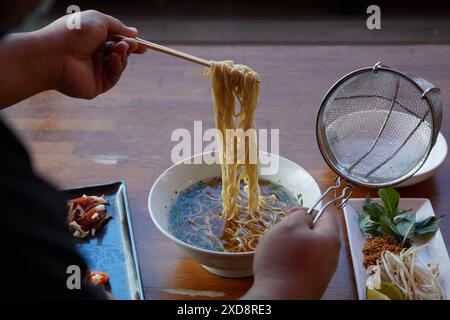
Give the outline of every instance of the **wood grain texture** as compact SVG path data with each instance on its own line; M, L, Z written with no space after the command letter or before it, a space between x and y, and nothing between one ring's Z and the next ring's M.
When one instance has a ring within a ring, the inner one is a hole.
M193 120L203 120L204 129L213 127L213 113L209 81L202 76L202 67L156 53L150 53L142 56L130 58L128 68L119 84L111 91L93 100L79 100L66 97L54 92L45 92L0 113L17 131L32 152L35 164L40 173L62 188L74 187L123 179L127 182L142 276L147 299L202 299L219 298L232 299L240 297L251 285L252 279L225 279L214 276L186 257L154 227L150 219L147 208L147 198L150 187L162 171L171 165L170 154L173 144L170 140L172 131L177 128L193 129ZM450 46L198 46L178 46L177 49L208 59L231 59L249 65L262 76L261 97L256 117L257 126L261 128L280 128L280 154L300 164L316 178L323 190L331 183L334 176L321 157L315 139L315 119L322 97L334 82L343 75L357 68L371 66L378 61L405 71L420 75L442 89L442 98L444 117L441 131L448 140L450 136L449 114L447 107L450 103ZM425 197L431 200L436 213L449 215L450 207L450 163L448 159L435 177L418 185L400 190L402 197ZM338 269L325 294L324 299L355 299L356 293L347 239L344 230L342 236L343 242ZM446 218L441 227L446 244L450 244L450 219ZM342 230L344 226L343 213L333 208L330 213L338 216ZM357 188L354 197L362 197L375 192Z

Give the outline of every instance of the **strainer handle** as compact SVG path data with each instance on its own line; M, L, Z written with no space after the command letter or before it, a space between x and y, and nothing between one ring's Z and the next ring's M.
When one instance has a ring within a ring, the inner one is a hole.
M336 197L330 201L325 204L319 211L316 215L313 220L313 224L314 226L321 217L327 208L332 205L337 203L338 201L343 200L341 204L340 204L338 208L341 208L345 206L352 193L352 185L348 185L342 190L342 194L338 197Z
M317 206L326 196L330 191L335 190L337 191L341 186L342 184L341 177L337 176L334 181L335 183L335 185L334 186L330 186L319 198L312 206L308 209L307 214L311 214L313 211Z
M335 197L324 205L321 208L312 221L314 226L329 206L337 204L341 200L342 200L338 207L340 209L344 207L347 203L352 193L353 187L351 184L347 184L347 186L342 189L341 195L337 196L337 190L342 186L342 182L341 177L337 176L335 180L335 185L328 188L315 203L315 204L308 209L307 214L312 214L313 211L317 206L325 197L330 191L335 190Z

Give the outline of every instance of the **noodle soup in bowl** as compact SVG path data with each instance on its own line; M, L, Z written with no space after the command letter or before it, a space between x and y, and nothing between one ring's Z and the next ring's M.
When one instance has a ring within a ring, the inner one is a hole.
M193 214L211 209L218 217L220 209L220 190L215 188L221 174L221 168L219 164L204 164L202 160L204 154L199 154L177 163L161 174L152 187L149 196L148 203L150 215L154 223L161 232L172 241L188 256L199 263L207 270L214 274L225 277L244 277L253 275L252 267L254 251L250 249L245 252L230 252L218 242L200 238L194 231L201 233L203 229L195 228L204 224L203 217ZM312 176L304 169L290 160L274 154L267 154L267 156L276 157L279 162L279 169L274 175L260 175L261 193L268 192L274 192L291 206L302 204L297 202L299 198L305 208L311 206L320 196L320 188ZM224 227L219 218L208 225L209 230ZM192 230L183 231L183 226L192 226ZM182 212L179 216L175 215L177 209ZM249 240L249 248L255 247ZM199 193L204 198L196 198ZM233 237L228 243L232 243Z

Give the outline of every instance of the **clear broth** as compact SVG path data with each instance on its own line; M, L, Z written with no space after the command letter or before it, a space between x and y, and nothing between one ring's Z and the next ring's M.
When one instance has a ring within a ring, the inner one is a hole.
M268 180L259 180L261 195L266 196L272 207L280 208L284 213L261 209L261 213L264 217L264 223L255 223L239 225L231 221L226 221L222 216L222 201L221 197L222 185L220 177L202 180L183 190L169 209L169 231L177 238L194 246L214 251L241 252L252 251L257 244L259 237L247 236L256 232L260 234L265 232L276 223L283 219L289 209L299 205L299 200L281 185ZM244 209L247 205L246 193L242 184L238 201ZM240 210L239 219L245 221L249 219L249 213L245 210ZM253 238L248 241L246 237Z

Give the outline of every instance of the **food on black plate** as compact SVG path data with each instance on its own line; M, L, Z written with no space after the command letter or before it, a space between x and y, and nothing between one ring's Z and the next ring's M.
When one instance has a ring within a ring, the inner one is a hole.
M93 271L88 271L86 275L86 282L91 285L98 286L102 286L106 285L109 281L110 279L109 275L105 272Z
M81 197L74 199L68 201L68 216L67 221L69 230L74 237L79 238L85 238L89 236L94 236L98 230L110 220L112 216L106 214L107 200L102 196L88 196L84 195Z

